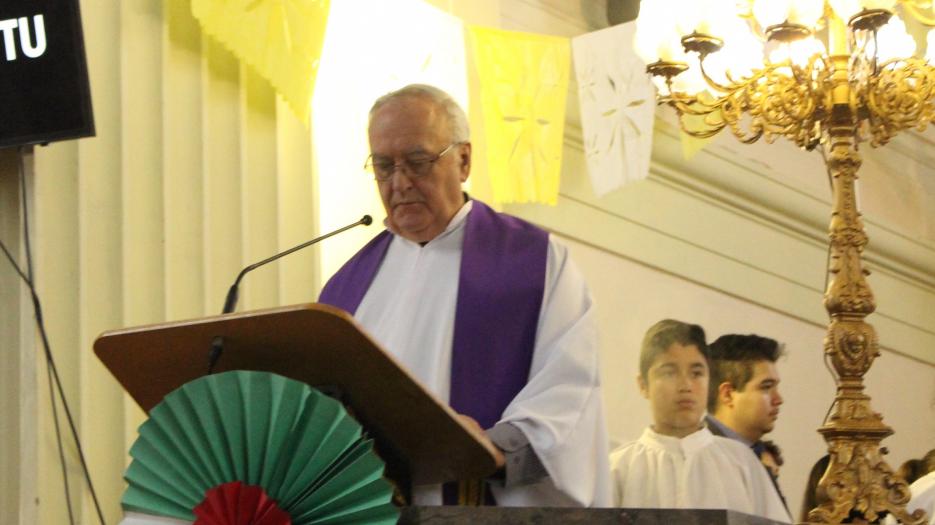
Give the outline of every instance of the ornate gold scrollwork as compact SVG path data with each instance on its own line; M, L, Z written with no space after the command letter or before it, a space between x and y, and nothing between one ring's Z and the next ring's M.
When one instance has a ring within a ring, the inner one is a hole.
M830 464L818 487L819 506L808 514L811 522L837 524L856 513L873 522L886 512L910 525L921 525L925 519L921 511L909 516L904 509L909 497L908 484L891 470L880 454L880 441L893 432L870 406L870 397L863 393L863 376L880 353L876 332L863 319L875 310L875 302L861 258L868 241L860 216L854 189L861 161L856 145L867 138L873 146L883 145L899 132L911 128L922 129L935 118L935 68L922 59L910 58L878 63L876 57L846 54L844 23L829 24L829 42L834 44L830 54L815 54L806 64L765 62L763 67L738 80L726 72L726 83L713 79L705 68L705 56L719 49L707 35L691 34L685 48L698 53L701 73L713 96L672 92L672 78L688 68L685 63L653 63L651 72L666 78L670 90L658 100L678 111L683 132L705 139L728 127L736 138L745 143L785 137L806 150L822 146L832 181L833 208L829 228L830 247L829 280L824 300L831 321L823 347L836 372L837 393L829 415L820 431L829 445ZM877 28L891 13L864 11L856 27ZM702 116L707 129L688 129L684 116ZM928 0L901 0L914 9L928 4Z
M880 66L878 74L872 77L861 101L868 110L868 121L872 146L882 146L902 130L915 128L922 132L935 116L935 69L924 60L908 58L888 62Z
M864 375L871 365L874 359L879 356L878 341L875 331L870 324L860 321L843 321L835 319L831 322L828 334L825 340L825 352L832 360L833 365L839 377L844 378L858 378Z
M911 515L904 509L910 498L909 488L905 481L893 472L883 459L879 446L879 438L870 437L865 440L832 439L829 443L830 462L828 468L819 483L817 495L818 506L810 511L808 517L810 523L842 523L855 512L872 523L889 513L906 525L923 525L927 522L924 511L918 510Z

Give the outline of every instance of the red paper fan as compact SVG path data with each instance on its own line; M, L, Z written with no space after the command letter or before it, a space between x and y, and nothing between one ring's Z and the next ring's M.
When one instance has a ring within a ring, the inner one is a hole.
M244 485L240 480L219 485L207 491L204 499L193 511L196 517L195 525L293 525L288 513L279 508L276 502L268 496L260 486Z

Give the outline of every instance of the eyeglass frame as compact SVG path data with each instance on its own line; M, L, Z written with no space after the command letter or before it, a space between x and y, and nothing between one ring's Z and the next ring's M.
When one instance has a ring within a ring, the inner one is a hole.
M431 167L446 154L456 146L467 144L467 141L456 141L451 143L438 154L429 157L414 164L405 157L399 162L395 162L390 166L387 167L387 175L381 177L376 171L377 166L373 161L375 155L371 153L365 162L364 168L372 171L376 181L381 182L389 182L398 169L404 169L403 174L411 179L417 179L427 176L431 171ZM419 170L426 170L420 174Z

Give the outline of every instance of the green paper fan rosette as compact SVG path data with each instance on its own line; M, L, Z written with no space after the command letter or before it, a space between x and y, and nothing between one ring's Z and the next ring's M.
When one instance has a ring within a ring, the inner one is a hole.
M150 413L130 451L132 461L124 476L129 485L122 498L123 510L195 521L194 509L204 501L209 490L237 480L246 486L257 486L289 516L292 524L396 523L400 511L391 503L392 487L383 477L384 463L373 450L373 442L364 436L361 428L339 402L304 384L269 372L234 371L197 378L169 394Z

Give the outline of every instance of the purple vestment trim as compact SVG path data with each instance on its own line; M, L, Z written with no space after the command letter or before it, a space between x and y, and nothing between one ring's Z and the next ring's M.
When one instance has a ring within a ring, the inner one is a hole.
M324 287L319 297L319 302L335 306L347 311L353 315L356 311L373 281L394 236L388 230L384 230L369 242L331 277Z
M545 276L548 251L548 233L522 220L495 212L476 200L466 222L455 319L450 396L449 403L453 409L476 419L484 429L492 428L508 405L528 381L545 284Z
M480 201L475 200L466 220L455 317L450 396L449 404L455 410L476 419L483 428L491 428L501 417L505 409L527 382L544 291L549 233L522 220L495 212ZM318 301L339 307L353 314L359 306L377 273L392 239L392 234L384 230L354 256L327 282Z

